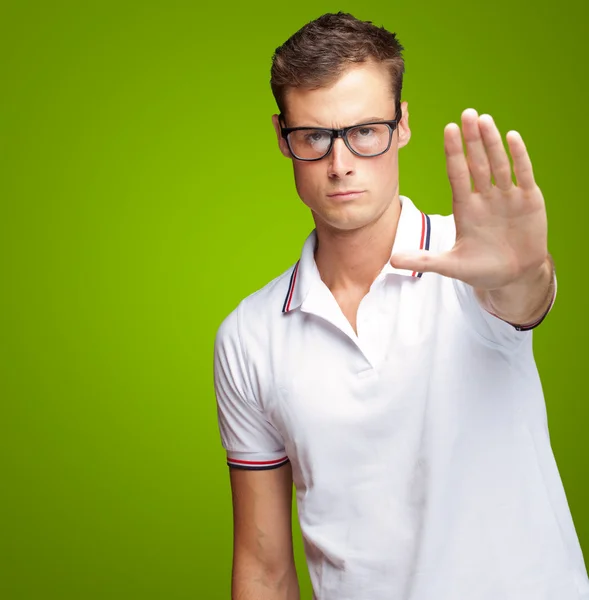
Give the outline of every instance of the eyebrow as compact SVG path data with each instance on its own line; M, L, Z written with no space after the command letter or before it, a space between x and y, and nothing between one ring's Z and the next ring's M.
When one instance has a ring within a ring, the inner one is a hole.
M353 127L359 125L367 123L379 122L383 122L389 120L382 117L372 116L374 117L368 117L360 119L349 125L347 125L343 128L349 127ZM300 126L293 126L296 127L300 127L312 129L337 129L320 125L302 125Z
M381 117L369 117L367 118L357 122L353 125L358 124L374 122L380 122L388 120Z

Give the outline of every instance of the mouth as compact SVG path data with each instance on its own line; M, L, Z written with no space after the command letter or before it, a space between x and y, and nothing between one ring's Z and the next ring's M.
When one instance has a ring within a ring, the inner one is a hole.
M349 199L358 197L365 192L362 190L351 190L349 191L339 192L326 195L330 198L339 199Z

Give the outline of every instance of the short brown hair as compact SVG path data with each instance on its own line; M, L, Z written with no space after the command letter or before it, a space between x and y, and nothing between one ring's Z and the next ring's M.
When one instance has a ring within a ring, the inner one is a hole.
M370 21L362 21L347 13L339 12L325 14L305 25L275 51L272 61L270 85L280 112L285 115L285 97L289 88L300 87L314 89L329 85L337 80L350 65L373 60L386 66L391 76L392 90L397 109L399 111L404 69L403 47L394 34L382 27L377 27Z

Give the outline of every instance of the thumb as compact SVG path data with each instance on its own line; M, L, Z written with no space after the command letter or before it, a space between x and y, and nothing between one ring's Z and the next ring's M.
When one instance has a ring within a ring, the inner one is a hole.
M438 253L434 253L427 251L417 251L409 253L395 253L391 256L390 263L394 268L420 273L429 272L434 272L449 277L453 277L456 270L450 252Z

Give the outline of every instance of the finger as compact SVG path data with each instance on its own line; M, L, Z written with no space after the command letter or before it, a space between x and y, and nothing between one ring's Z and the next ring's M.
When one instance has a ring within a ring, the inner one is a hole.
M490 191L492 186L490 166L485 147L482 138L479 125L477 112L473 109L466 109L462 114L462 130L466 146L467 156L467 160L471 176L474 184L475 190L484 193Z
M479 124L484 144L492 173L497 187L504 191L510 190L513 186L511 167L509 159L501 138L500 133L493 119L490 115L481 115L479 118Z
M524 142L520 134L516 131L509 131L506 136L507 141L514 165L514 169L517 185L524 190L530 190L536 187L531 160L529 156Z
M454 202L461 202L465 201L469 198L471 191L471 186L470 173L464 151L460 129L458 125L454 123L449 123L444 130L444 146L446 158L446 164L447 172L451 187Z
M413 253L396 253L391 256L390 262L393 267L419 273L434 272L447 277L457 278L459 263L450 251L442 253L434 253L427 251L418 251Z

